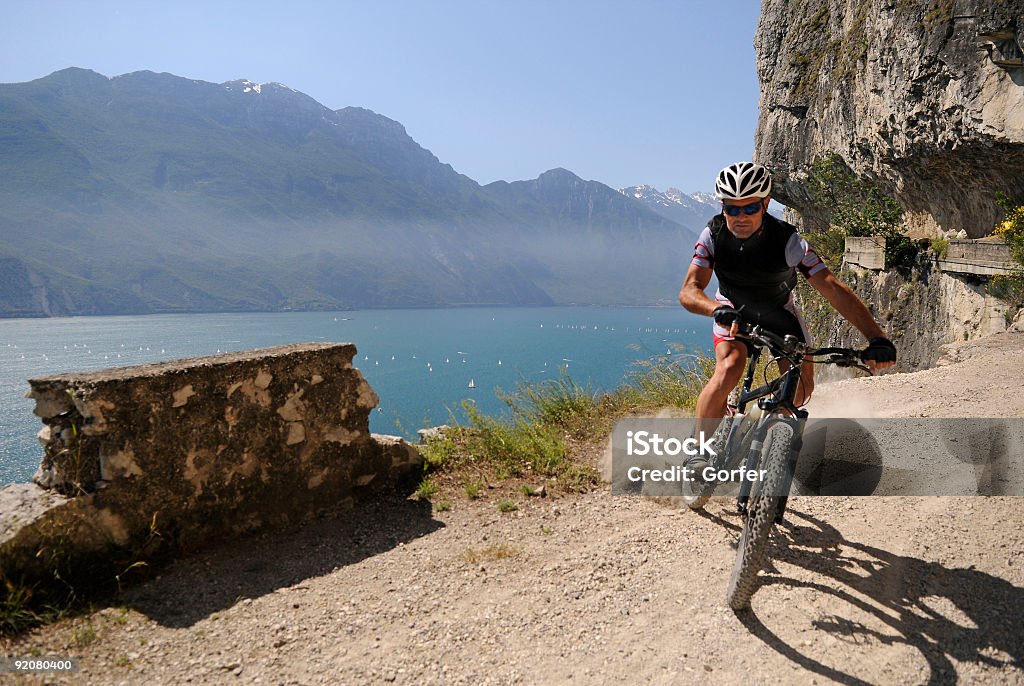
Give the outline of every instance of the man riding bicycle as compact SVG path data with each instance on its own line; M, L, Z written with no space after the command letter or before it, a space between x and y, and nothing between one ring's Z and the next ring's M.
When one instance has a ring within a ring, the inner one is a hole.
M780 336L792 335L807 343L807 330L792 297L798 270L827 301L870 342L862 355L872 372L894 365L897 351L861 300L829 270L792 225L767 214L772 184L770 173L764 166L742 161L722 169L716 181L716 196L723 204L723 212L712 219L700 235L679 296L680 304L690 312L714 317L713 340L716 364L714 373L699 396L696 409L697 430L711 436L726 411L729 394L740 382L750 350L747 343L735 338L739 323L758 325ZM814 386L812 361L803 363L795 403L798 408L810 398ZM699 475L708 462L700 454L686 463ZM714 273L720 286L713 300L704 293ZM788 368L785 360L778 362L782 373Z

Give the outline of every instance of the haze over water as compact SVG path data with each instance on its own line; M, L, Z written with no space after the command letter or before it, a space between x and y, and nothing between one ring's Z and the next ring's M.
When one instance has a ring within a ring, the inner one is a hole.
M494 392L496 386L511 391L518 380L535 383L557 377L562 366L578 384L605 391L619 386L636 361L662 356L676 357L711 348L708 320L677 308L638 308L558 307L550 308L484 308L421 310L382 310L327 313L239 313L0 320L0 484L29 481L43 454L36 438L42 422L32 414L33 401L25 398L27 379L50 374L125 366L301 342L354 342L359 352L354 362L381 398L379 409L371 413L371 429L378 433L401 434L414 439L417 428L449 422L462 399L471 399L487 414L498 414L505 408Z

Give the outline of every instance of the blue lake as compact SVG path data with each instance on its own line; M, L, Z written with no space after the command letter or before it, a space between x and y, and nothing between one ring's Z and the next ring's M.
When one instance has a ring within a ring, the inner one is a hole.
M675 308L558 307L554 308L478 308L431 310L382 310L329 313L242 313L0 320L0 484L29 481L43 455L35 436L43 424L32 414L33 402L25 398L29 378L62 372L93 370L302 342L355 342L359 352L354 362L381 398L380 409L371 414L372 431L413 437L420 427L446 423L463 399L472 399L486 414L499 414L504 408L494 389L512 390L518 381L534 383L556 377L564 366L573 380L596 391L616 388L638 361L664 356L674 357L710 349L710 320Z

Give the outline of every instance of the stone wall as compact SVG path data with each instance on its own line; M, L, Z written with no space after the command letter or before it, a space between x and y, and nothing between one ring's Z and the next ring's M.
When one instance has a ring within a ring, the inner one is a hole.
M23 583L87 577L99 582L133 563L192 549L269 526L290 524L350 506L361 491L394 482L418 470L423 462L414 448L397 438L370 434L369 415L379 399L352 363L357 348L350 344L301 344L241 353L87 373L58 375L29 381L36 412L45 425L39 435L45 454L34 484L17 484L0 491L0 578Z

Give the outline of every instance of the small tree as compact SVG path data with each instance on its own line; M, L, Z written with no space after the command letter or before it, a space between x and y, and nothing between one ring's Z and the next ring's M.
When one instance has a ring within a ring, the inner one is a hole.
M903 211L899 204L873 184L856 176L839 155L833 154L816 161L811 168L807 187L813 201L827 212L830 224L847 236L879 236L886 239L886 258L888 263L900 266L908 266L917 254L914 244L904 236L900 228Z

